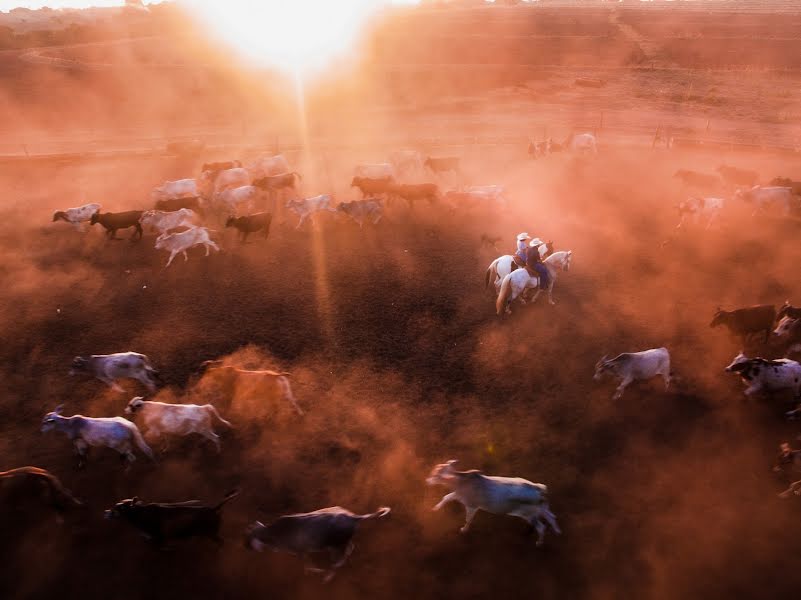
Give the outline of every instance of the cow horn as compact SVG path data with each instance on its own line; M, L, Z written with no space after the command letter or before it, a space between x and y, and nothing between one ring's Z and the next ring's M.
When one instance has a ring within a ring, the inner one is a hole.
M53 412L56 414L59 414L62 410L64 406L65 405L61 404L57 406Z

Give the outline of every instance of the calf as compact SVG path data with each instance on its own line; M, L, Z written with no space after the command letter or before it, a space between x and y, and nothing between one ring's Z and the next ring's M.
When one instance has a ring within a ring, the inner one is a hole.
M331 207L331 203L332 199L330 195L324 194L313 197L296 200L289 199L286 203L286 207L297 214L300 218L298 223L295 229L299 229L307 219L311 220L313 214L321 211L336 212L336 209Z
M103 514L106 519L121 519L126 521L141 533L149 541L160 547L168 540L195 537L204 537L214 541L221 546L223 541L219 534L221 523L221 508L229 501L239 495L240 491L234 490L226 495L219 503L213 506L204 506L198 501L191 501L176 503L146 503L137 497L120 501Z
M96 212L91 215L90 222L91 226L99 222L105 228L109 239L118 239L116 235L117 229L124 229L134 227L136 230L131 237L131 241L137 236L141 239L143 231L140 222L143 212L141 211L128 211L119 213L104 213Z
M192 196L190 197L186 197L162 199L155 202L154 208L158 211L171 212L183 209L189 209L199 213L203 213L203 209L199 196Z
M795 361L787 359L767 360L759 357L755 358L748 358L741 351L724 371L739 374L743 382L748 386L744 392L747 397L759 393L780 391L788 389L793 391L795 400L801 400L801 364Z
M753 186L757 184L759 180L758 174L756 171L738 168L725 165L719 165L716 170L727 184L734 186Z
M155 244L155 248L167 250L171 253L165 267L169 267L174 258L177 254L182 253L186 261L188 261L187 250L196 245L204 245L206 252L205 256L209 256L210 248L219 252L219 248L209 237L208 230L204 227L192 227L182 232L167 234L163 234L158 237Z
M146 429L144 435L148 438L159 438L163 433L184 436L194 433L198 433L215 444L219 453L221 449L219 437L212 428L212 416L228 427L233 427L231 423L221 417L213 405L173 404L151 401L147 401L142 397L134 397L128 404L125 410L125 414L140 415Z
M105 355L92 355L84 357L79 356L74 358L69 373L70 377L80 372L94 377L109 385L113 390L120 392L124 391L116 382L116 380L126 378L137 380L144 384L151 393L155 391L158 376L158 372L151 366L149 359L146 355L134 352L124 352Z
M383 215L383 207L382 202L378 199L373 198L371 199L359 200L346 203L340 202L337 206L337 210L342 212L348 215L362 227L364 219L370 219L374 225L380 221Z
M178 210L166 212L166 211L153 210L145 211L140 220L140 224L144 227L149 227L157 230L161 235L171 230L183 227L188 228L195 226L197 219L196 213L190 209L186 208L182 208Z
M482 510L495 514L503 514L521 518L536 529L538 536L537 545L543 545L547 524L557 534L561 533L554 514L550 510L547 498L547 488L544 484L534 483L523 478L488 476L477 470L457 471L454 467L456 460L449 460L449 462L435 466L426 481L428 485L442 485L454 490L444 496L433 510L439 510L446 504L453 501L459 502L465 507L466 521L460 532L466 534L477 511Z
M374 195L386 195L391 191L391 187L395 182L392 177L388 177L377 179L373 179L365 177L359 177L357 176L352 179L351 187L357 187L360 191L363 198Z
M764 342L768 341L773 325L776 319L776 313L774 305L758 305L729 311L718 308L710 324L712 328L722 325L726 326L732 334L741 336L744 342L752 335L764 334Z
M604 374L609 374L621 380L612 399L616 400L621 398L627 386L636 380L648 380L658 375L663 378L666 391L671 383L671 366L669 352L665 347L632 353L622 353L612 359L607 360L605 355L596 363L594 381L600 381Z
M0 495L3 512L7 512L12 508L24 508L34 501L38 507L43 504L61 513L70 508L84 505L68 489L64 487L58 478L46 470L36 467L28 466L0 472Z
M272 218L272 214L268 212L261 212L246 216L234 217L229 217L226 222L225 227L233 227L237 229L242 242L246 242L249 234L259 231L263 231L263 236L267 239L269 232Z
M391 195L405 199L409 204L412 209L416 200L427 199L430 204L436 202L439 198L439 190L436 184L430 183L422 184L394 184L389 187L389 192Z
M53 222L60 220L70 223L77 229L82 229L82 223L91 220L92 216L101 209L100 203L90 203L79 207L69 208L63 211L56 211L53 216Z
M94 418L77 415L66 417L59 415L63 407L59 406L52 412L46 414L42 422L41 432L58 431L66 434L68 438L72 441L78 457L78 464L79 468L84 466L89 446L95 446L108 447L118 452L123 460L128 460L128 467L136 458L133 452L134 446L155 462L154 454L144 440L136 425L121 417L105 418Z
M460 157L428 157L424 163L424 167L434 173L455 172L460 172Z
M276 552L285 552L304 557L308 554L328 551L333 562L325 572L324 582L330 581L335 574L335 570L343 566L354 548L353 537L362 521L380 518L388 515L392 510L388 507L381 507L375 513L365 514L356 514L339 506L335 506L307 513L284 515L267 525L257 521L247 528L245 543L250 549L261 552L266 548ZM320 571L308 567L307 570Z
M721 180L717 175L706 174L684 169L680 169L674 173L674 177L680 180L686 186L705 191L714 191L720 188Z
M220 385L232 384L234 388L232 396L236 395L238 385L251 391L256 395L273 399L281 398L289 402L299 415L304 415L303 411L299 406L292 392L288 377L289 373L269 370L247 370L228 365L223 365L221 360L209 360L201 364L202 372L206 374Z

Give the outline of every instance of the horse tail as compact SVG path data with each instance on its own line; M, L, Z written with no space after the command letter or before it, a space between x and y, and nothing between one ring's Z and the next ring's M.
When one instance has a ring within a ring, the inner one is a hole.
M495 268L497 262L496 258L489 266L486 272L485 277L485 289L489 288L491 277L494 273L497 277L497 272Z
M496 311L499 316L502 315L505 307L511 294L511 273L504 278L501 287L500 292L496 301Z

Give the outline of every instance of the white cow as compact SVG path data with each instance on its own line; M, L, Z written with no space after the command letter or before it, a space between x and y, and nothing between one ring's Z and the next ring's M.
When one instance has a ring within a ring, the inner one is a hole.
M504 514L521 518L535 528L538 534L537 545L542 545L547 524L557 534L561 533L554 514L550 510L547 498L547 486L520 478L489 476L483 475L479 470L457 471L454 467L456 460L449 460L449 462L435 466L426 481L428 485L442 485L454 490L444 496L433 510L439 510L446 504L453 501L461 503L466 509L466 521L460 531L466 534L477 511L482 510L495 514Z
M91 375L102 381L118 392L124 391L115 381L124 378L139 380L152 393L156 388L158 373L152 366L149 359L146 355L134 352L123 352L105 355L78 356L74 358L69 372L70 376L80 373Z
M215 443L218 453L221 449L219 437L212 428L212 416L228 427L233 427L231 423L221 417L213 405L174 404L152 401L146 401L142 396L132 398L125 409L125 413L141 415L145 430L144 435L149 438L159 438L163 433L184 436L193 433L197 433Z
M297 200L288 199L285 206L292 211L299 215L300 219L296 227L298 230L307 219L311 219L313 214L321 211L336 212L335 208L331 206L332 199L330 195L324 194L313 197Z
M153 189L151 193L151 198L155 201L186 197L196 197L201 195L198 185L195 179L180 179L182 180L168 181Z
M572 134L565 140L564 147L575 153L588 153L597 154L597 145L596 138L593 134L587 133L583 133L581 134Z
M371 179L378 179L395 178L395 171L391 163L377 163L375 164L360 164L355 167L353 176Z
M479 204L484 205L495 203L506 205L508 201L505 195L505 188L500 185L489 185L487 186L469 186L446 192L444 198L451 203L453 208L469 208Z
M104 446L115 450L128 460L128 466L136 459L133 450L137 448L152 460L156 460L151 450L144 440L136 425L122 417L106 418L95 418L76 415L69 417L60 416L62 405L51 412L45 415L41 428L42 432L48 432L54 430L62 432L73 442L79 461L79 467L84 466L88 448L92 446Z
M239 167L218 171L204 171L200 178L202 195L207 198L216 198L218 195L226 190L250 184L252 180L250 172L245 168Z
M769 360L761 358L748 358L741 352L734 359L730 365L726 367L725 371L739 374L743 381L748 386L744 392L745 396L749 396L763 392L771 392L789 389L793 391L796 400L801 399L801 364L795 361L787 359Z
M210 239L208 231L205 227L198 227L196 226L181 232L160 235L157 239L154 248L167 250L171 252L170 256L165 267L169 267L176 254L183 253L186 262L188 259L186 250L196 245L204 245L206 250L205 256L209 256L210 248L219 251L219 247Z
M597 364L594 377L595 381L600 381L604 374L608 373L621 380L612 399L620 399L626 387L636 380L647 380L659 375L663 378L666 391L671 383L671 365L669 352L665 347L631 353L622 353L608 361L604 355Z
M248 214L254 211L257 202L264 194L263 190L253 185L245 185L225 190L215 196L217 208L224 211L227 216L237 216L241 214Z
M692 220L694 225L698 225L702 220L706 222L705 229L709 229L714 222L718 220L725 204L725 199L712 197L702 198L691 197L686 200L679 203L676 207L680 216L680 220L677 229L682 227L688 215Z
M293 171L284 155L279 154L277 155L265 156L257 159L247 167L253 180Z
M187 208L183 208L176 211L169 211L149 210L144 212L140 219L140 224L144 227L150 227L153 229L158 230L161 235L173 229L184 227L188 228L196 225L197 221L197 214L192 210Z
M94 213L99 212L101 208L100 203L89 203L79 207L69 208L63 211L56 211L53 216L53 222L60 220L67 222L73 225L76 229L81 230L85 229L82 223L89 221Z
M735 192L735 198L754 204L754 210L753 215L771 210L777 211L786 216L790 214L795 200L791 187L763 187L757 185L748 190L744 189L740 189Z

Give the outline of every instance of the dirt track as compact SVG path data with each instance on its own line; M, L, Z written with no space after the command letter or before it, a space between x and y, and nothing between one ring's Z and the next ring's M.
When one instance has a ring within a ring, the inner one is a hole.
M783 403L742 401L740 384L721 371L739 347L723 333L706 327L713 308L800 297L791 274L800 256L795 245L766 243L798 232L732 222L724 232L689 237L661 251L658 243L675 223L667 204L678 190L612 174L653 171L652 179L667 182L677 165L714 166L716 157L612 152L588 163L554 156L548 162L500 161L479 181L508 181L514 204L508 214L393 211L376 229L330 220L311 232L278 227L268 239L240 247L229 232L220 232L225 251L206 260L199 251L165 271L151 243L105 242L98 230L82 235L47 220L52 210L85 186L110 209L136 205L140 190L114 197L115 180L122 171L134 182L158 181L188 166L130 160L14 172L1 182L7 196L20 199L3 214L4 290L3 403L0 409L3 468L31 463L54 471L90 508L61 526L52 522L14 527L27 533L4 538L2 559L14 576L3 583L19 597L69 596L244 597L267 593L291 597L444 596L647 597L751 596L794 589L800 582L792 559L801 549L796 502L775 498L783 483L768 471L777 445L798 432L779 418ZM65 376L73 355L129 349L147 353L166 377L165 397L214 401L236 427L223 435L222 455L195 439L173 444L155 468L140 460L126 476L114 456L98 450L85 471L76 471L67 439L37 432L42 414L63 401L69 414L118 415L131 395L110 393L100 383ZM480 514L470 535L459 536L460 509L429 512L443 491L426 489L423 478L434 463L453 457L488 472L523 476L547 483L565 534L536 549L522 522ZM390 519L364 526L351 562L326 590L290 556L249 554L238 541L247 522L334 504L365 512L385 503L394 509ZM484 269L496 252L477 248L480 234L503 235L506 247L520 228L556 241L556 247L575 250L574 268L556 283L557 306L518 307L512 318L500 323L482 286ZM152 550L129 528L101 521L101 510L133 494L153 500L215 499L235 486L244 494L225 510L225 548L190 542L165 553ZM199 362L237 352L241 364L288 369L306 417L296 417L288 407L228 396L194 376ZM619 402L611 402L612 385L592 383L592 368L599 355L667 344L683 381L678 391L664 393L657 383L635 386ZM55 190L30 193L45 174ZM476 164L469 164L468 176L478 183ZM748 162L781 172L782 165Z

